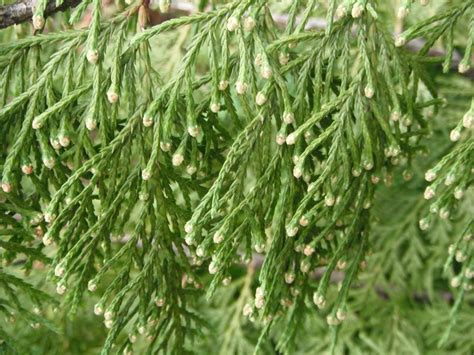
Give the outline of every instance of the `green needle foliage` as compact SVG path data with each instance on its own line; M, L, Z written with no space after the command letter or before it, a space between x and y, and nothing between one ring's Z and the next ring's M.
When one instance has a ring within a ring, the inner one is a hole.
M105 2L86 0L65 13L46 20L47 0L38 0L32 13L33 31L28 23L0 31L0 178L0 256L5 265L0 271L0 309L6 318L22 318L38 332L61 334L30 349L25 341L34 337L0 322L0 336L5 352L110 353L219 353L223 354L276 353L472 353L474 349L473 323L474 231L474 88L472 84L474 29L474 1L461 1L296 0L199 1L192 13L180 16L170 1ZM85 316L91 313L103 317L103 323ZM51 283L62 298L51 298ZM101 339L84 340L94 330Z

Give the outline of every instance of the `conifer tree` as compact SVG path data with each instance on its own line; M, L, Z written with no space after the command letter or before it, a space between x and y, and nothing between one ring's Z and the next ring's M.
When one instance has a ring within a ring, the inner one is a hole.
M474 352L473 314L474 242L474 87L473 82L474 0L304 0L282 1L256 0L158 0L21 0L0 6L0 258L1 353L151 353L178 354L461 353Z

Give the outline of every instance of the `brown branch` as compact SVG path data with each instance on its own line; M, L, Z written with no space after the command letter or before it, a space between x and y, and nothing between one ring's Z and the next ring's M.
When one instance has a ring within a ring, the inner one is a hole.
M36 0L21 0L16 3L0 6L0 29L31 20L34 10L36 4ZM77 6L82 0L64 0L60 6L56 6L56 0L49 0L44 13L45 17L60 11L64 11L70 8Z

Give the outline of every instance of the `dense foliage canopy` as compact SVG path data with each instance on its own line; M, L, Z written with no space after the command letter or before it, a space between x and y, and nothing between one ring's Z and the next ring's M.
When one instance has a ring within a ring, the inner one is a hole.
M224 354L323 353L473 353L474 201L474 87L473 82L474 0L395 0L193 1L105 0L26 0L0 6L0 195L0 333L2 353L220 353Z

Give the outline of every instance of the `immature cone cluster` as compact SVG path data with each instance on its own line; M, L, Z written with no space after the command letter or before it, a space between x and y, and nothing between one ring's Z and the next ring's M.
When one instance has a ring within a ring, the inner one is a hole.
M265 104L267 100L267 98L264 93L260 92L259 92L256 97L256 104L259 106L261 106Z
M165 304L165 299L163 298L159 298L155 300L155 303L157 307L163 307Z
M86 57L89 62L89 63L93 64L97 64L97 63L99 59L99 54L98 50L94 49L89 49L87 52Z
M60 263L56 265L54 272L55 276L61 278L64 276L66 271L64 266Z
M430 223L429 225L429 220L426 218L424 218L419 221L419 226L422 231L425 231L429 229Z
M165 13L167 13L169 10L171 4L171 0L159 0L159 6L160 12Z
M97 315L102 315L104 311L103 306L100 304L96 304L94 307L94 314Z
M453 194L455 198L459 200L463 198L464 194L464 192L463 188L458 186L459 187L456 187Z
M253 307L249 304L245 304L243 308L242 312L245 317L250 317L253 313Z
M276 136L276 141L278 145L282 145L285 144L286 140L286 136L284 134L278 133Z
M289 145L294 145L296 142L296 135L294 133L290 133L287 137L286 140L286 144Z
M195 138L196 137L200 134L200 127L198 126L191 126L187 128L187 130L189 135ZM162 150L164 151L168 151L170 147L165 147L165 149L164 150L162 146ZM165 150L166 149L168 150Z
M426 181L431 182L435 180L436 178L436 172L431 169L429 170L425 173L425 179Z
M463 117L462 124L464 128L469 129L473 127L474 127L474 112L472 111L468 111Z
M216 231L213 237L213 242L217 244L221 243L224 239L223 235L218 231Z
M293 123L294 121L294 114L291 112L285 112L283 116L283 122L289 125Z
M406 43L406 38L401 35L402 36L397 37L395 41L395 46L397 47L401 47L405 45Z
M293 168L293 176L298 179L303 175L303 170L301 166L297 165Z
M53 137L51 138L50 139L50 143L52 147L56 150L58 150L62 148L61 144L60 144L58 139Z
M334 205L336 200L335 199L333 195L329 194L328 193L325 197L324 202L325 200L325 205L329 207L333 206Z
M142 175L142 179L146 181L150 179L152 175L150 171L148 169L144 169L142 172L141 177Z
M462 62L458 65L458 72L462 74L463 74L467 73L470 68L471 67L467 64Z
M90 280L88 283L88 290L91 292L95 292L97 288L97 285L94 280Z
M45 24L45 20L43 16L39 15L33 15L32 20L33 26L35 30L39 30L43 29L43 28Z
M41 160L43 160L43 164L49 169L53 169L55 165L56 162L54 157L46 156Z
M239 22L238 18L232 16L228 19L227 24L227 30L231 32L236 31L239 26Z
M35 117L32 122L32 128L36 130L37 129L41 129L43 126L43 119L42 121L39 117Z
M272 76L273 72L270 66L266 65L263 65L261 69L261 76L265 79L270 79Z
M280 65L284 66L284 65L288 64L289 60L289 54L287 53L281 52L279 55L279 61Z
M306 227L309 223L309 221L307 217L306 216L302 216L299 220L299 224L304 227Z
M262 288L260 287L259 286L256 290L255 299L255 308L259 309L263 308L263 307L265 303L264 296L264 292Z
M186 235L185 238L185 243L190 246L195 244L195 240L193 236L191 235Z
M116 103L118 101L119 97L119 96L116 92L112 91L108 91L107 94L108 101L112 104Z
M97 126L97 122L94 118L90 117L87 117L85 120L85 124L87 129L90 131L94 130Z
M336 7L335 15L337 19L340 19L346 16L347 13L346 6L345 4L339 4L337 8Z
M345 269L347 265L347 261L342 259L338 260L338 261L336 265L339 270L343 270Z
M424 198L428 200L433 198L435 195L435 190L430 186L426 188L424 194Z
M45 234L42 240L42 243L46 246L48 246L52 244L53 243L53 239L47 234Z
M28 165L22 165L21 169L22 171L25 175L29 175L33 173L33 166L30 164L26 164Z
M191 234L193 232L194 228L193 223L190 221L189 221L185 224L184 228L185 232L189 234Z
M227 89L229 82L226 80L221 80L218 87L220 91L223 91Z
M314 253L315 249L311 245L307 245L307 247L306 245L303 251L304 255L309 256L310 256Z
M57 284L56 291L59 295L63 295L66 291L66 285L64 283L60 282Z
M265 244L261 243L263 244L256 244L254 247L255 251L258 253L263 253L265 250Z
M150 116L144 115L146 116L143 116L142 122L145 127L151 127L153 124L153 120Z
M172 159L172 165L178 167L176 166L180 166L183 163L184 159L184 157L180 152L173 154Z
M211 111L215 113L218 113L220 110L220 105L217 103L212 103L210 107Z
M2 190L6 193L10 193L12 190L12 185L10 183L6 182L2 182L1 187L2 185Z
M357 18L361 17L364 10L364 6L358 1L353 5L352 9L351 14L353 18Z
M365 87L364 92L366 97L370 99L374 96L374 90L372 86L369 85Z
M403 6L398 9L398 13L397 14L398 18L402 19L406 17L409 13L409 8L408 8L404 6Z
M254 29L256 24L254 19L253 18L249 16L244 19L243 27L246 32L250 32Z
M166 152L170 151L171 147L171 143L162 141L164 142L160 142L160 149L165 152ZM194 134L197 136L198 133L199 135L199 128L197 127L188 127L188 133L192 136L194 137L193 133Z
M288 226L286 229L286 233L288 237L292 237L296 236L296 235L298 231L298 227L294 227Z
M58 137L60 145L64 148L68 147L70 145L71 141L70 137L66 135L62 134L61 133Z
M452 142L456 142L460 140L461 136L461 133L459 129L457 127L450 132L450 139Z
M211 261L211 263L209 265L208 269L210 274L215 274L217 273L219 269L218 268L215 261Z
M238 81L235 86L236 88L236 92L240 95L242 95L246 93L248 87L247 84L242 82Z

